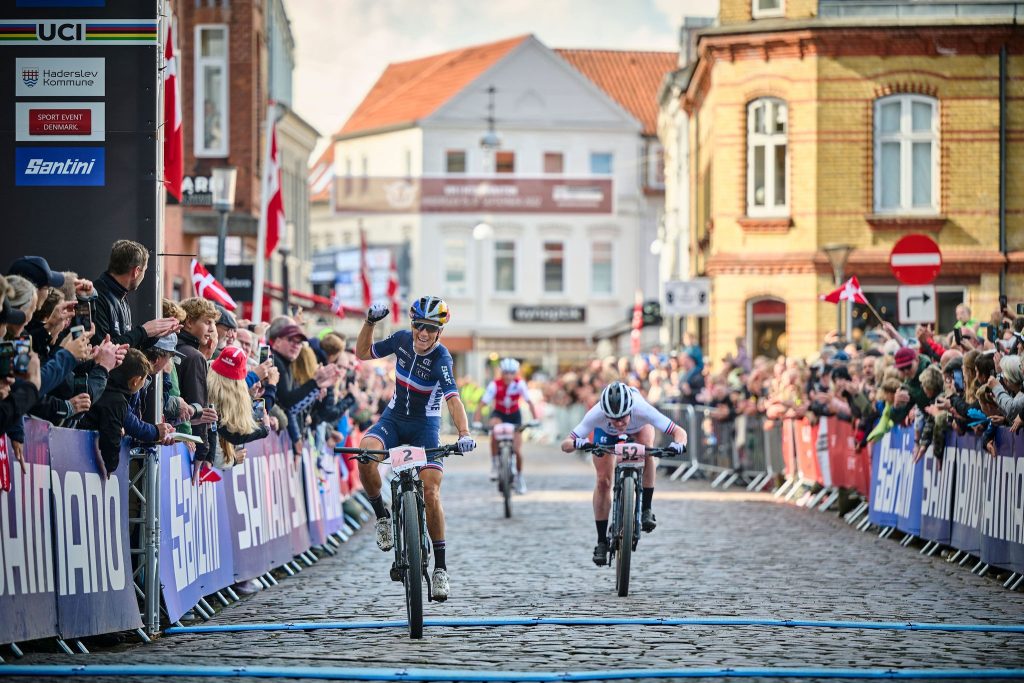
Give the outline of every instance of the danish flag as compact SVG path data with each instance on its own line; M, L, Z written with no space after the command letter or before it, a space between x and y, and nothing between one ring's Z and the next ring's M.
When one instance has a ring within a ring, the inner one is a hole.
M842 301L851 301L855 303L866 304L867 301L855 275L849 279L840 287L826 295L822 295L820 299L834 304L838 304Z
M230 311L236 310L237 304L224 288L197 259L191 261L193 285L197 295L206 299L220 304Z
M392 254L390 266L389 281L388 279L387 293L392 314L393 323L398 323L400 314L398 297L399 283L396 264L396 260L394 254Z
M184 169L183 156L183 137L181 104L176 67L177 59L172 30L169 23L166 39L165 52L164 89L164 181L167 191L180 202L182 198L183 173Z

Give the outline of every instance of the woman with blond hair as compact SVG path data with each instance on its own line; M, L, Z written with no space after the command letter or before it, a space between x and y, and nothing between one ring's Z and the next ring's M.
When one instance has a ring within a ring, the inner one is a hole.
M246 443L264 438L269 434L269 427L266 415L262 415L262 423L257 423L253 413L253 406L245 379L247 371L247 360L245 352L238 347L228 346L212 364L207 378L208 400L216 409L219 418L215 434L217 443L210 445L213 456L214 465L223 469L229 469L244 460L245 451L240 446Z

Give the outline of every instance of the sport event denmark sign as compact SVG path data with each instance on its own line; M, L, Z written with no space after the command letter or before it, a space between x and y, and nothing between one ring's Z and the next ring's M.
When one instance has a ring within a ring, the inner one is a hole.
M335 180L334 211L338 213L360 212L397 213L454 213L487 211L510 213L567 213L612 214L612 178L464 178L441 177L413 178L381 177L342 177Z

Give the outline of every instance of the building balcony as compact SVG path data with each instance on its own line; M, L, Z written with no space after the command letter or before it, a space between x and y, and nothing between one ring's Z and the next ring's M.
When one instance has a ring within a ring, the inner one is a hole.
M861 18L930 19L959 19L974 20L986 17L1007 19L1024 20L1024 2L1009 2L1005 0L961 0L957 2L936 0L819 0L819 17L852 19Z

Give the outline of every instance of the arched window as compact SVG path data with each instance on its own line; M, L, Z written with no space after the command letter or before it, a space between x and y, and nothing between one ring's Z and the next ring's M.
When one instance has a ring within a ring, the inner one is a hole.
M787 184L788 161L787 156L788 115L786 103L776 98L761 98L748 104L747 137L747 216L788 216L788 207Z
M911 213L938 214L938 103L934 98L918 95L902 94L876 99L874 110L874 207L876 213L906 214Z

